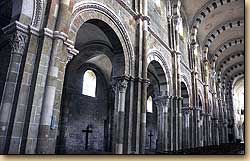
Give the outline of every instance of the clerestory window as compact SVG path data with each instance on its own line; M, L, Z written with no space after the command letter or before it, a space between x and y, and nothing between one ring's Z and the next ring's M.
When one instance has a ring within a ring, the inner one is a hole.
M83 80L82 94L85 95L93 97L95 97L96 89L96 77L95 73L91 70L88 70L84 73Z
M147 112L153 113L153 101L151 96L149 96L147 102Z

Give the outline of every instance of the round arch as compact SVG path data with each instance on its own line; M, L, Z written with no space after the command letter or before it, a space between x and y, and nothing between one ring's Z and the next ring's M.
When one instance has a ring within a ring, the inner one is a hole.
M172 72L168 69L170 69L167 64L161 53L160 51L159 53L159 51L155 49L151 49L151 51L150 49L147 55L147 63L148 63L147 65L148 67L150 63L154 61L158 63L163 71L164 73L164 77L162 83L161 81L162 85L166 85L166 95L171 95L172 93L170 86L171 85L172 85L171 79L171 75L170 72Z
M192 106L191 101L192 96L191 95L191 88L190 83L186 76L182 75L181 78L181 83L182 81L185 85L186 86L189 97L189 105Z
M134 76L134 52L133 50L131 41L125 28L121 21L119 19L110 8L107 7L102 4L94 2L90 2L86 3L83 2L75 6L71 17L71 21L69 26L69 30L68 37L73 43L74 44L76 40L77 33L80 28L83 24L89 20L94 19L100 20L111 26L109 27L113 29L121 43L122 48L123 50L125 66L124 68L123 75L128 76Z

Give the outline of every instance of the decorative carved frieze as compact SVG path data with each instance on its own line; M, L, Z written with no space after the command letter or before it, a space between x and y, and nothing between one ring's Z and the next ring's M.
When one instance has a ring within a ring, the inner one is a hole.
M41 20L43 8L43 0L35 0L35 4L34 5L35 7L33 16L32 21L32 26L36 27L37 28L39 27Z

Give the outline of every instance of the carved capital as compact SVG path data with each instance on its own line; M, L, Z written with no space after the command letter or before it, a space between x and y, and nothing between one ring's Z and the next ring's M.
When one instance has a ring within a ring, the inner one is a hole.
M112 83L112 87L115 93L116 92L125 93L127 88L128 81L125 79L120 79L116 80L113 80Z
M9 42L11 46L12 50L13 54L14 53L22 54L24 52L28 38L28 35L18 30L14 32L13 33L8 35L9 39Z

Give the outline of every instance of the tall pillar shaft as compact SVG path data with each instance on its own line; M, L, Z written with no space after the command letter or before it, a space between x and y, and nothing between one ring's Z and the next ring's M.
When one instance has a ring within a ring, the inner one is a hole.
M113 143L113 152L116 154L123 154L124 147L123 142L124 144L124 125L125 107L125 102L127 85L128 81L126 79L122 79L120 80L115 80L115 83L113 84L113 88L115 92L115 98L114 117L114 126L113 131L114 129L114 133L113 138L114 136Z
M60 81L59 77L64 76L66 65L66 61L68 60L62 60L68 57L66 55L64 58L62 53L66 53L66 46L64 46L64 41L66 40L66 36L64 33L60 32L54 32L54 37L55 39L53 43L53 49L50 58L47 77L42 105L41 116L40 120L38 136L36 152L41 154L54 153L54 149L53 147L55 146L56 134L55 136L56 131L52 126L57 119L58 119L60 111L60 103L61 101L56 98L57 95L61 95L62 91L63 81ZM64 62L65 63L61 66L60 67L60 62ZM61 83L59 87L58 84Z
M204 70L205 76L205 83L204 88L205 104L205 125L204 130L205 130L204 134L205 134L204 138L205 146L211 145L210 144L210 140L211 132L210 128L211 124L211 121L209 117L209 111L211 111L211 104L209 107L209 101L208 97L209 91L209 69L207 56L208 54L208 49L206 46L203 59L204 66L205 72Z
M142 154L144 154L145 150L145 142L146 124L146 111L147 93L147 89L149 81L148 82L147 75L147 55L148 47L147 43L148 35L148 26L149 22L148 11L148 1L146 0L142 1L141 2L141 11L140 9L142 15L141 17L142 21L141 21L143 25L142 26L142 81L141 100L141 111L140 121L141 119L140 126L140 143L139 152Z
M22 70L26 56L26 50L28 39L28 31L27 27L16 21L12 23L4 28L3 29L4 32L9 38L10 45L12 49L10 55L10 60L7 74L3 92L2 97L0 109L0 126L1 130L0 139L0 153L5 153L6 155L9 151L10 138L12 133L13 123L15 117L17 102L14 101L17 100L19 91L20 89L20 79L22 76Z

